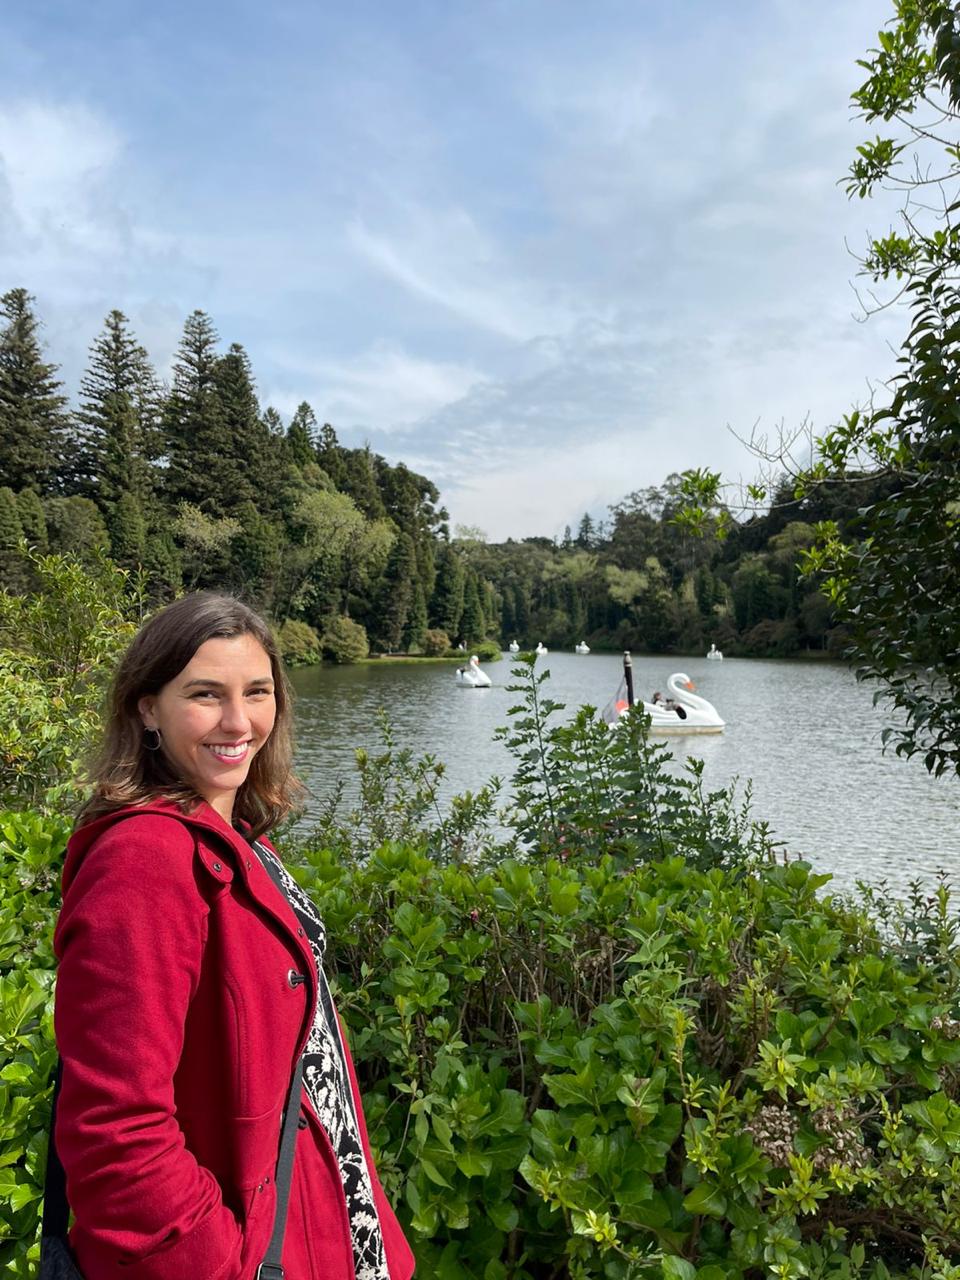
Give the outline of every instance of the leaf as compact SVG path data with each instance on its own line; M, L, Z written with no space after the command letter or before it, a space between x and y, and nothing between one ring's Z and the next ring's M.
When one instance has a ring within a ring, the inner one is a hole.
M694 1280L696 1273L695 1267L687 1260L676 1255L668 1255L663 1257L661 1264L663 1277L667 1280Z
M684 1206L689 1212L716 1218L722 1218L726 1211L726 1199L716 1185L707 1181L702 1181L684 1199Z

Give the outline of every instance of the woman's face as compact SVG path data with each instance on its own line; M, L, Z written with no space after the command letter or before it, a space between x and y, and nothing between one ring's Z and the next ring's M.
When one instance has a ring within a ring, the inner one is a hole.
M138 706L145 728L160 730L162 750L174 771L226 820L231 821L235 794L247 777L253 757L271 735L276 715L275 690L270 657L256 638L248 634L234 637L210 639L200 646L186 667L156 694L140 699Z

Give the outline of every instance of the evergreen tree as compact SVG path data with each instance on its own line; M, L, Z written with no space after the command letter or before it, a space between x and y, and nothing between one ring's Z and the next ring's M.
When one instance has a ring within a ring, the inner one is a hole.
M581 519L575 541L575 545L580 549L589 550L596 544L597 538L593 520L588 513L585 513Z
M17 495L16 501L20 525L23 531L23 535L31 547L43 553L48 550L48 536L47 525L42 504L38 495L33 489L25 489Z
M331 424L325 422L320 430L316 445L316 454L318 463L330 478L337 490L345 490L344 450L340 446L336 433Z
M96 502L109 521L109 513L124 493L133 496L142 507L148 502L153 488L151 460L157 451L159 392L145 349L137 343L122 312L113 309L106 318L103 330L90 348L90 362L80 384L80 410L77 416L82 429L79 487Z
M392 652L399 650L413 605L415 576L415 555L413 542L409 534L400 533L393 546L377 596L374 624L374 642L381 651Z
M315 443L317 432L317 422L312 407L305 401L300 403L292 418L286 433L286 439L288 454L292 462L301 469L316 459Z
M5 486L0 489L0 588L14 592L22 591L24 571L23 559L17 546L24 534L19 515L17 500L12 490Z
M222 510L231 514L250 503L257 503L262 515L277 510L272 498L275 473L274 460L275 444L261 417L249 358L242 345L234 343L215 365L214 378L222 421L221 429L227 442L228 456L221 465L220 476L223 481Z
M423 585L419 580L415 580L413 584L412 596L410 609L402 637L403 646L406 652L411 652L422 648L424 638L428 622L428 618Z
M187 318L174 364L172 389L164 409L163 424L165 447L168 462L163 485L171 508L185 501L216 519L224 515L235 495L230 486L233 470L229 463L231 447L218 388L217 333L210 318L198 309Z
M45 500L44 505L50 550L56 553L68 553L82 558L93 553L109 550L109 535L99 510L93 500L78 496L62 497L56 496Z
M140 498L133 492L125 492L110 506L105 518L110 540L112 558L124 567L132 568L142 563L147 540L147 526Z
M478 580L474 570L467 568L464 592L464 605L459 634L467 645L485 638L486 626L482 608Z
M39 323L32 309L33 299L24 288L16 288L0 297L0 415L0 481L16 491L32 486L44 494L54 490L69 469L70 445L68 434L69 420L65 410L66 400L60 392L61 383L56 379L57 366L43 362L39 335Z
M459 636L464 603L465 572L461 557L446 543L442 543L438 551L437 570L434 590L430 604L429 614L433 624L443 630L451 637Z
M388 513L378 484L377 463L383 461L373 454L368 445L361 450L339 450L339 463L336 475L331 477L345 492L349 493L358 507L369 520L382 519ZM401 527L413 532L410 526L398 520L394 513L394 518Z

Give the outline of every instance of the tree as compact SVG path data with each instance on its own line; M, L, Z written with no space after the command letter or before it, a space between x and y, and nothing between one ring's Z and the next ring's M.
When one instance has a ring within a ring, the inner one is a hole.
M210 318L196 309L186 320L173 369L173 386L164 409L163 428L168 465L164 477L164 488L168 503L175 508L182 501L201 509L215 519L226 513L236 495L225 474L229 460L231 444L227 430L218 385L217 333Z
M80 407L77 417L82 429L79 451L82 495L94 498L110 525L110 512L124 494L138 503L141 518L155 487L151 462L158 450L159 389L145 349L135 341L126 316L114 309L106 317L103 330L91 346L89 364L80 382ZM129 505L119 518L122 523L129 519Z
M487 627L482 608L480 586L476 573L468 567L465 574L464 602L459 634L467 645L482 640L485 636Z
M437 574L429 611L431 620L451 637L459 636L464 604L465 573L461 556L447 543L442 543L438 551Z
M68 467L70 452L68 434L69 422L60 383L56 378L57 366L44 362L39 337L39 324L32 307L34 299L24 288L14 288L0 298L0 321L4 322L0 334L0 482L14 490L32 487L44 494L55 490Z
M24 535L20 519L16 497L9 487L0 487L0 589L17 592L21 589L24 583L25 562L19 544Z
M48 535L47 524L42 502L34 489L24 489L18 494L16 499L19 521L25 538L32 549L42 552L48 550Z
M225 355L217 360L214 369L214 383L219 404L220 429L226 442L226 456L221 460L217 477L224 491L220 500L222 510L233 516L242 508L254 502L262 514L268 515L277 509L273 498L275 474L275 443L261 417L249 357L241 344L233 343Z
M399 533L390 554L377 598L373 638L376 647L385 652L398 652L409 619L414 596L416 562L413 541L408 533Z
M286 443L289 456L295 465L302 467L316 459L317 420L311 406L305 401L300 403L291 420L286 433Z

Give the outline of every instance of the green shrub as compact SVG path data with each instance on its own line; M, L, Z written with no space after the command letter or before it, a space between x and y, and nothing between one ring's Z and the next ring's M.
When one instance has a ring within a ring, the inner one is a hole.
M447 656L456 657L470 656L476 654L481 662L488 662L499 661L502 657L502 652L499 643L494 640L482 640L464 649L453 648L447 649Z
M320 636L316 630L308 624L298 620L288 619L282 624L277 632L277 637L284 663L291 667L308 666L320 663L322 656Z
M56 1060L52 1024L54 968L52 932L59 901L59 872L70 824L64 818L0 812L0 1054L3 1064L0 1074L0 1274L12 1277L34 1276L38 1257L37 1235L45 1170L53 1066Z
M73 792L78 765L99 724L101 702L108 679L143 615L143 583L97 552L83 563L71 555L29 553L23 546L23 561L31 581L30 593L20 596L0 591L0 804L47 807L76 800Z
M325 655L342 664L356 663L369 655L369 645L365 628L348 617L336 617L328 626L323 637L323 647Z
M450 647L450 640L448 634L443 629L427 629L424 634L422 645L425 656L437 657L444 655Z

